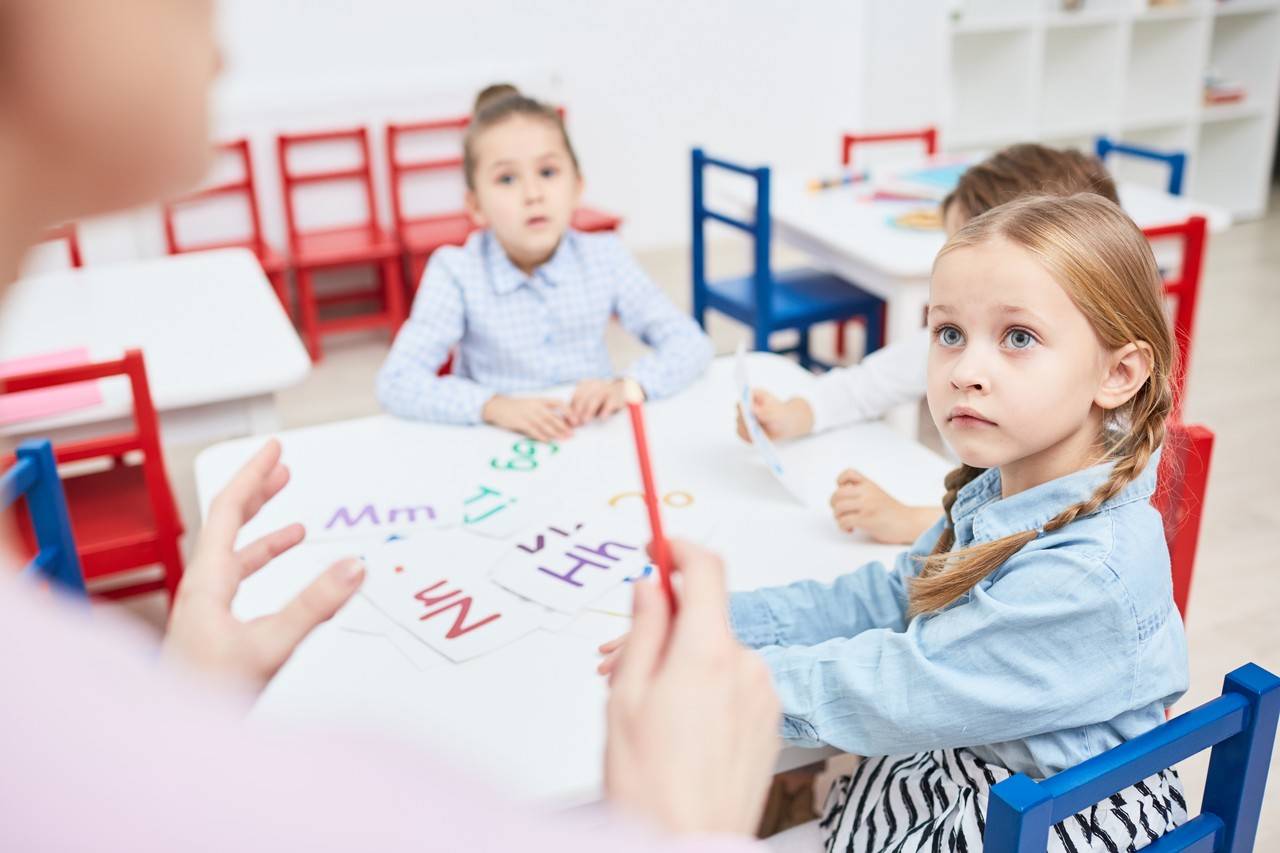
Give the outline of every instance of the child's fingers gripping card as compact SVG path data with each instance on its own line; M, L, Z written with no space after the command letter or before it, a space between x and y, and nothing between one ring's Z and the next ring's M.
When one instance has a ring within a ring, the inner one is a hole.
M649 538L646 521L637 522L629 516L599 514L584 522L562 517L536 527L510 541L510 549L492 571L494 582L519 595L563 613L575 613L629 577L642 571L648 560L646 549Z
M360 593L392 621L453 661L460 662L514 642L541 625L543 611L489 581L483 569L494 554L488 543L459 532L442 532L389 543L368 554L366 578Z

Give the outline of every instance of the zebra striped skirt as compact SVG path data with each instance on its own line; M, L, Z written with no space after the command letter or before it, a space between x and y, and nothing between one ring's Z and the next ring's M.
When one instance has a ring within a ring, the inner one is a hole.
M981 850L990 787L1012 775L1008 769L984 762L967 749L946 749L907 755L865 758L854 774L837 779L828 796L820 823L826 853L932 853ZM1188 819L1184 797L1176 771L1171 768L1154 775L1055 825L1049 834L1049 853L1082 853L1087 850L1120 853L1140 849Z

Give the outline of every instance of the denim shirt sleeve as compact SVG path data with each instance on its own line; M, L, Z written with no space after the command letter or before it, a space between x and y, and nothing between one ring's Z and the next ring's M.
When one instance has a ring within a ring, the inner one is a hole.
M811 645L771 646L759 650L772 669L783 710L783 737L791 744L814 747L825 743L855 754L881 755L996 743L1111 719L1131 706L1138 640L1132 605L1115 573L1100 558L1067 547L1020 551L999 569L993 582L980 584L958 603L935 614L914 619L904 631L893 624ZM881 600L870 612L887 613L892 584L867 584ZM859 615L845 621L851 627L870 617ZM864 609L846 601L842 605L857 613Z
M920 536L909 550L899 554L891 570L878 561L868 564L827 584L814 581L801 581L785 586L731 594L730 600L731 625L740 642L752 648L771 646L814 645L835 638L849 638L869 629L884 628L900 631L905 628L906 580L918 572L918 559L931 552L944 527L945 519L941 517L935 525Z
M462 339L466 326L464 302L461 286L439 254L429 263L410 315L397 334L387 358L376 377L376 393L380 404L388 412L402 418L463 425L479 423L484 405L493 395L492 391L472 380L456 375L438 377L437 372L452 348Z

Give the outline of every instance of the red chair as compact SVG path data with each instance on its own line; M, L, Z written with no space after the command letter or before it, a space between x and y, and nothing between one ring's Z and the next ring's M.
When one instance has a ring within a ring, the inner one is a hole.
M936 155L938 150L938 133L935 127L931 126L916 130L855 134L847 133L842 135L841 144L841 164L846 167L851 166L854 148L860 145L894 142L908 142L917 140L922 143L928 156ZM836 352L838 357L844 357L847 349L845 336L847 323L842 323L837 325L836 338ZM887 310L882 308L881 328L887 331Z
M55 228L49 229L43 236L40 242L52 242L60 240L66 240L68 252L71 267L78 268L83 266L82 258L77 229L74 223L66 223Z
M1206 219L1201 216L1194 216L1181 223L1144 229L1143 234L1152 242L1173 239L1180 243L1181 262L1178 274L1164 279L1164 294L1174 302L1173 327L1177 357L1176 373L1172 378L1174 391L1174 417L1179 416L1184 395L1200 281L1202 275L1207 229Z
M465 131L470 123L470 115L411 123L392 123L387 126L387 160L395 228L408 260L411 292L416 289L430 255L441 246L463 244L476 227L467 211L459 210L423 215L410 215L405 211L403 178L408 175L432 172L460 172L464 166L461 155L409 161L402 157L401 146L405 137L434 133ZM588 207L581 207L574 211L570 226L581 232L615 231L623 221L618 216ZM560 107L559 112L563 118L564 110Z
M416 216L409 216L405 210L403 181L407 175L435 172L460 172L463 164L461 155L406 162L400 150L403 137L432 133L464 131L471 121L469 116L421 122L388 124L386 137L388 169L393 216L396 231L408 260L410 289L415 290L431 254L442 246L463 244L475 228L469 212L462 210Z
M277 150L287 229L297 278L299 310L304 337L313 362L322 358L321 334L385 327L393 337L406 316L400 260L401 246L394 233L381 228L377 215L367 128L353 129L278 135ZM358 181L365 193L365 214L360 220L345 226L305 229L299 224L295 193L298 187ZM289 155L300 148L333 142L355 142L359 156L356 166L308 172L294 170ZM373 288L318 297L314 285L315 272L354 266L373 266L378 282ZM363 303L377 302L376 311L349 316L321 319L319 308L327 305Z
M164 589L171 601L182 574L183 566L179 542L184 530L166 472L160 441L157 415L150 394L142 352L129 349L120 360L37 372L10 377L3 381L4 394L127 375L133 396L134 426L130 432L59 444L53 451L58 464L111 459L109 467L81 474L62 472L63 485L86 583L111 579L123 573L159 564L162 577L133 580L95 593L112 600ZM35 552L36 540L28 520L22 519L21 529L31 554ZM141 453L141 461L135 462L125 455Z
M1153 502L1163 517L1166 540L1170 555L1174 600L1185 622L1192 577L1202 519L1202 513L1215 435L1205 427L1171 422L1168 431L1160 464L1157 490Z
M287 314L292 315L287 282L288 261L284 255L266 242L263 233L249 144L246 138L217 145L218 153L231 155L239 160L241 177L217 184L207 186L197 191L170 201L163 205L164 224L167 250L170 254L236 247L249 248L259 260L268 279ZM249 215L248 234L243 238L209 242L184 242L180 240L175 220L181 212L188 212L197 206L207 206L211 200L230 196L243 196Z

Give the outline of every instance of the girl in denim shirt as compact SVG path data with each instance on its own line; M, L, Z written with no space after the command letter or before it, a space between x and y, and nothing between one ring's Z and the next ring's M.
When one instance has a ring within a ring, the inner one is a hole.
M1142 233L1116 205L1092 193L1060 198L1032 197L996 208L966 224L946 245L935 262L929 311L928 403L938 429L964 464L946 478L945 515L889 568L874 562L829 584L806 582L731 596L734 631L769 662L784 710L783 735L790 744L834 747L869 758L831 789L822 819L775 838L779 848L866 851L981 850L989 788L1017 771L1041 779L1155 728L1187 685L1186 638L1172 599L1169 561L1160 516L1150 503L1171 399L1172 346L1156 263ZM1181 786L1170 769L1056 825L1049 849L1119 851L1141 848L1186 819Z

